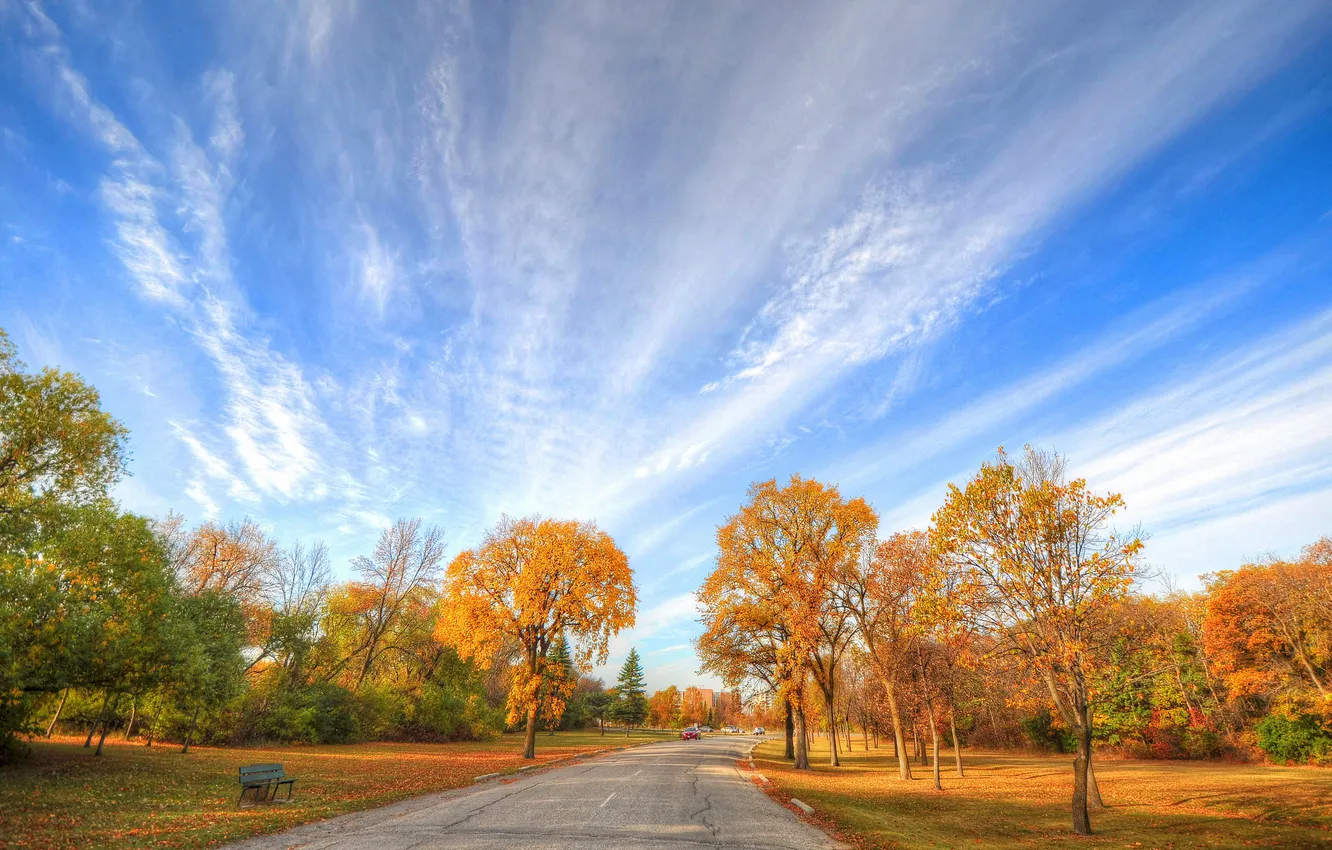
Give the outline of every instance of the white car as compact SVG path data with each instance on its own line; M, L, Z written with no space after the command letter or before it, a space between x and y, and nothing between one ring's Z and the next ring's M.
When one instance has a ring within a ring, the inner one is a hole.
M757 735L766 735L766 729L763 727L755 727L752 734Z

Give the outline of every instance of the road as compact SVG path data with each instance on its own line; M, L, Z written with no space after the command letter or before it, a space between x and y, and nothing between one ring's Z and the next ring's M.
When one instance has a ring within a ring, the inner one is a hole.
M537 771L509 784L491 780L466 789L427 796L231 845L232 850L281 850L298 847L308 850L396 850L520 848L555 850L578 848L614 848L618 850L683 850L694 847L806 850L843 847L772 801L736 768L735 763L755 740L750 737L717 737L696 741L673 741L638 747L559 768Z

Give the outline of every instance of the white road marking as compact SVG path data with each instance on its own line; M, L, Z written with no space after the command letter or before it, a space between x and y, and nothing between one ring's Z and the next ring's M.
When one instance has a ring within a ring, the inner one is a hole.
M632 775L633 776L637 776L643 772L641 768Z
M612 792L600 806L601 807L605 807L619 792Z

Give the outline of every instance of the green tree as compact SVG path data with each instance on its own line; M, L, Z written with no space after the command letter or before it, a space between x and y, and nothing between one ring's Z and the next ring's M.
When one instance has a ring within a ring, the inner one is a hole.
M597 720L601 735L604 736L607 721L611 716L611 708L616 704L614 689L589 692L584 699L584 703L589 716Z
M568 702L578 682L578 676L569 653L567 644L563 636L559 636L554 642L547 660L546 679L543 687L542 704L542 715L552 736L559 727L568 707Z
M105 502L109 488L125 474L127 430L100 407L99 394L77 375L48 368L36 374L27 373L6 333L0 329L0 553L22 550L36 529L52 524L60 507Z
M172 664L163 695L167 713L181 720L185 719L182 752L187 752L194 739L200 717L216 710L241 691L245 666L242 653L245 642L246 626L240 603L229 595L215 591L204 592L178 598L172 619L172 629L167 642L170 649Z
M167 653L163 646L174 590L172 576L147 520L102 506L64 508L62 522L46 528L28 544L29 551L0 557L0 630L5 648L0 676L8 683L10 696L26 702L29 697L73 687L102 691L104 707L92 729L102 726L104 739L107 710L113 711L121 695L143 693L168 675ZM7 728L12 732L26 725L26 710L5 710L11 722Z
M639 656L635 648L631 650L620 671L617 682L616 697L610 711L613 720L624 724L627 737L632 728L642 724L648 713L644 675Z

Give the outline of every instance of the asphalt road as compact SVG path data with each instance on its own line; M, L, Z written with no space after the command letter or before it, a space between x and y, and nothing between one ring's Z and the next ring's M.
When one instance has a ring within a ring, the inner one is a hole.
M406 850L410 848L538 848L544 850L571 848L613 848L620 850L681 850L688 847L809 849L844 847L769 799L734 766L754 738L717 736L698 741L657 743L594 758L565 767L539 771L507 784L492 780L460 791L437 794L229 845L236 850L274 850L299 847L308 850Z

